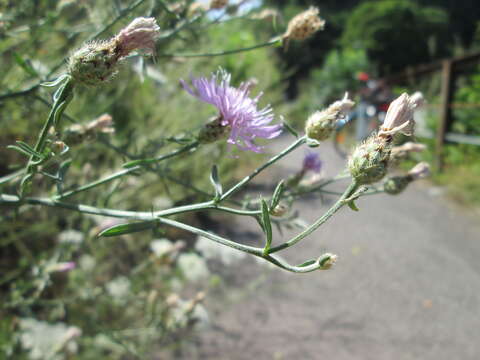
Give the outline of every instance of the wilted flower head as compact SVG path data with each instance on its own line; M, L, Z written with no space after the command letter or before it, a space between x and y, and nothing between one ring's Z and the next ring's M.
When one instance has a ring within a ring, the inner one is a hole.
M399 160L404 158L408 156L409 153L414 152L420 152L426 149L426 145L418 143L408 142L404 144L399 146L396 146L392 148L391 157L392 160Z
M303 164L302 169L306 171L311 171L317 173L319 173L321 169L322 165L322 161L321 161L318 153L312 151L308 151L303 160Z
M310 7L309 9L297 15L293 18L289 22L287 30L283 36L283 39L287 40L292 39L299 40L303 40L309 37L319 30L324 29L325 21L318 16L319 12L319 9L315 7Z
M408 175L413 179L411 180L415 180L427 177L430 175L430 166L428 163L424 162L420 162L411 169L408 173Z
M191 77L192 88L185 81L181 80L182 85L187 92L200 100L215 106L219 110L219 115L210 126L215 127L223 127L224 130L229 130L228 143L233 144L242 150L249 150L260 153L262 148L254 144L253 140L258 137L260 138L271 139L280 135L282 129L282 125L269 125L274 117L272 109L269 105L261 110L257 109L257 104L262 92L254 98L249 97L249 83L243 83L237 88L230 85L231 76L225 70L221 69L212 74L210 79L204 77L198 78ZM218 131L219 137L222 131Z
M413 135L414 123L413 114L415 109L422 105L424 102L422 93L417 92L410 97L408 94L404 93L390 104L385 119L384 123L381 127L378 136L383 137L392 136L399 132L409 136Z
M140 17L131 22L127 27L123 29L112 39L105 41L98 41L86 43L69 58L68 71L74 80L83 84L93 86L109 80L117 73L117 64L134 50L144 50L148 53L153 54L155 46L155 40L158 38L160 29L154 18L150 18Z
M64 272L69 271L75 268L76 267L76 263L74 262L63 262L59 263L53 264L48 267L47 271L52 272Z
M138 49L144 50L151 54L154 53L155 47L155 42L159 35L160 28L157 24L155 18L139 17L130 23L126 28L122 29L114 39L117 46L119 56L122 57L126 56L131 52Z
M305 131L308 138L317 140L318 141L323 141L329 138L329 137L335 129L337 121L344 118L349 111L353 108L354 102L348 98L348 93L346 93L344 98L333 103L326 109L322 111L317 111L309 116L306 123Z
M211 0L210 3L210 9L220 9L228 5L228 0Z

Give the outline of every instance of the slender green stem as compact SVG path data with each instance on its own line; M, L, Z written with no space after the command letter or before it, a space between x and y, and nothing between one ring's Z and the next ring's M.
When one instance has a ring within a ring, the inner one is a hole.
M285 156L300 146L305 143L307 137L303 136L284 150L269 160L264 164L256 169L249 175L247 176L231 188L220 197L220 202L228 198L236 192L238 191L245 185L261 172L267 168L271 165Z
M250 51L252 50L271 46L281 42L281 37L276 37L271 40L267 42L255 45L248 47L221 51L217 52L205 53L200 53L194 54L190 53L182 54L183 53L175 54L160 54L159 57L186 57L190 58L195 57L206 57L223 56L243 52Z
M309 235L313 232L324 223L338 211L341 207L345 205L345 201L354 191L358 186L354 180L352 182L335 204L321 217L306 229L302 232L290 240L282 244L277 246L270 249L269 254L285 249L294 245Z
M46 121L42 129L35 145L34 150L39 153L43 151L48 133L50 129L53 125L56 118L62 115L57 113L60 109L60 108L65 106L65 103L68 103L69 98L72 94L73 90L73 82L71 79L67 79L65 83L61 85L62 87L59 94L54 102L50 112ZM31 173L32 171L33 154L30 158L29 163L27 167L27 173Z
M296 273L306 273L318 270L321 267L319 263L315 261L312 262L312 264L305 266L292 266L282 259L278 257L274 257L270 255L265 255L267 256L263 256L264 259L277 266L285 270Z
M104 178L95 181L84 185L69 191L54 196L54 199L58 200L66 198L98 186L109 182L139 170L142 169L143 162L141 165L137 165L126 169L121 170ZM173 157L190 150L198 145L197 141L187 145L186 145L167 154L165 154L153 159L146 159L147 163L159 162Z
M185 230L190 232L207 238L211 240L226 246L248 253L259 256L261 256L263 249L258 248L237 243L219 236L183 223L169 219L162 218L158 218L159 222L181 229Z

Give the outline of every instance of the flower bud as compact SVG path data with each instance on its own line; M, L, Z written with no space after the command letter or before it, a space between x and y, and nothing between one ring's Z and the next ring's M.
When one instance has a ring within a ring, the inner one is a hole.
M392 177L387 179L384 184L383 187L385 193L392 195L396 195L402 192L406 189L408 185L411 181L410 177L406 176L395 176L397 177Z
M224 7L228 5L228 0L211 0L210 3L210 9L222 9Z
M416 180L427 177L430 175L430 166L429 164L425 162L420 162L422 163L419 163L413 168L408 172L408 176L411 177L412 180Z
M348 162L348 169L358 185L370 184L379 181L386 175L391 148L387 141L374 135L369 138L355 149Z
M284 40L294 39L295 40L303 40L309 37L319 30L323 30L325 23L325 21L318 16L319 12L319 9L315 7L310 7L309 9L297 15L291 19L288 25L287 30L283 36Z
M277 217L281 217L285 215L288 211L289 210L289 206L287 204L283 203L279 203L279 204L275 206L276 207L270 210L270 215Z
M317 260L320 266L320 270L327 270L331 268L336 262L338 260L338 256L334 254L328 253L326 253L322 255Z
M335 102L329 106L326 110L314 112L307 120L305 130L308 138L320 141L328 139L335 129L337 121L345 117L348 112L353 108L354 102L348 98L348 93L346 93L343 99Z
M98 85L111 79L118 71L117 67L119 58L114 49L114 42L110 41L105 42L93 42L87 43L70 57L68 63L68 71L69 73L75 81L87 86L93 86Z
M230 130L230 126L226 125L222 125L222 121L221 117L215 117L204 125L199 132L198 137L198 141L203 144L212 143L216 141L227 137Z

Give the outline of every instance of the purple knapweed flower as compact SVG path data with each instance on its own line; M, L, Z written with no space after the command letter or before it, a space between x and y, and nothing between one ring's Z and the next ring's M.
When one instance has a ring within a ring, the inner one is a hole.
M210 78L203 77L197 78L191 77L192 88L185 81L180 80L182 85L187 92L200 100L215 106L219 112L219 122L222 127L228 127L230 132L227 142L230 144L235 145L242 150L248 150L261 153L262 147L258 146L253 142L256 137L270 139L279 136L283 128L280 124L274 125L269 125L274 118L273 109L268 105L260 110L257 107L258 100L262 96L262 92L254 98L249 97L250 89L249 83L243 83L237 88L230 85L231 75L221 68L216 73L212 73Z
M305 171L311 171L317 173L321 172L320 171L322 166L322 162L319 157L318 153L309 151L310 152L307 152L303 160L303 164L302 169Z

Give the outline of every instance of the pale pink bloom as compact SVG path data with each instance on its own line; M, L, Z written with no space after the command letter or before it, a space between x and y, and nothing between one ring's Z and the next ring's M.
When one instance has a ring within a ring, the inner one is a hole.
M60 262L62 263L57 263L53 265L49 268L50 272L64 272L69 271L75 268L76 267L76 263L74 262Z
M385 119L384 124L382 125L378 134L380 136L392 136L399 132L409 136L413 135L414 121L413 114L415 109L422 105L424 101L421 93L418 92L410 97L408 94L404 93L390 104Z
M118 48L119 57L127 56L131 51L142 49L149 53L154 53L156 40L160 34L160 28L153 17L148 18L144 17L139 17L134 20L125 28L121 30L115 38Z
M415 180L427 177L430 175L430 166L428 163L424 162L420 162L411 169L408 173L409 176L414 180Z

